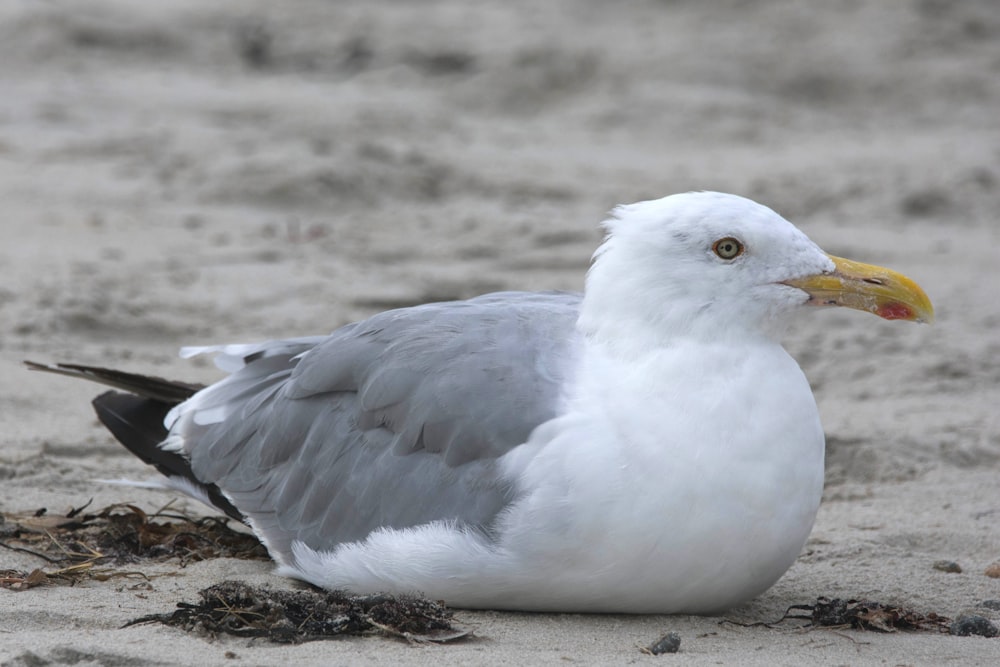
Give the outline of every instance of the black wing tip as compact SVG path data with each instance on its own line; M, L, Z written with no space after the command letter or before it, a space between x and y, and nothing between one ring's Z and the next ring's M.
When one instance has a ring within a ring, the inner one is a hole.
M166 450L160 446L168 433L163 421L174 403L110 390L93 398L92 404L100 421L124 447L144 462L155 467L160 473L168 477L182 477L202 490L212 505L232 518L242 521L246 518L225 496L217 485L203 482L196 477L187 458L178 453Z
M22 360L29 370L46 372L89 380L144 397L175 404L186 400L202 389L204 385L168 380L161 377L131 373L102 367L65 363L46 364L28 360Z
M130 373L100 367L63 363L47 364L25 359L23 363L29 370L46 372L91 380L114 388L95 397L92 404L100 421L127 450L165 476L184 478L202 490L212 505L232 518L243 521L246 517L227 499L217 485L204 483L195 476L187 459L179 453L163 450L160 446L169 433L163 422L170 409L189 398L204 386Z

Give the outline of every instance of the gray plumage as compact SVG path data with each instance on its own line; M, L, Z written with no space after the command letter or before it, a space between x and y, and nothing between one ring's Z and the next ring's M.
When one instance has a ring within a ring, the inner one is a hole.
M337 330L327 337L262 344L246 357L246 364L224 380L194 397L172 431L199 481L217 485L251 522L276 556L288 556L291 542L297 539L318 550L361 539L379 527L404 528L442 519L489 533L491 520L512 500L510 482L502 480L495 469L496 459L526 440L533 428L556 415L562 386L576 347L574 327L581 298L577 293L508 293L389 311Z

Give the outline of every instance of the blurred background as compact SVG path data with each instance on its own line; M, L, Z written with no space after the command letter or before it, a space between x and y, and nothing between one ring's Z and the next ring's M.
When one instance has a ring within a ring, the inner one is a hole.
M894 267L920 282L936 305L934 326L909 325L855 312L809 310L786 341L814 388L828 438L826 489L815 530L792 571L744 611L747 620L777 619L790 606L819 596L873 598L952 616L997 598L997 583L983 572L999 555L997 473L1000 468L1000 261L1000 5L994 0L671 1L519 0L287 0L3 0L0 4L0 425L0 511L60 514L93 498L93 509L122 502L203 514L197 503L93 480L149 477L150 469L119 446L97 422L88 403L98 387L23 369L22 360L79 362L205 383L221 376L208 359L179 360L178 347L316 334L387 308L505 289L579 289L601 234L599 223L614 205L698 188L748 195L784 214L832 254ZM99 647L122 665L169 641L170 655L221 655L223 646L148 628L118 632L125 620L195 598L198 581L251 576L282 586L264 564L207 561L136 592L122 581L22 594L0 624L9 630L1 650L34 664L68 661L59 645ZM995 663L989 642L903 633L863 639L720 625L716 619L674 620L692 659L742 663L752 655L772 664L917 663ZM479 614L483 635L497 640L468 650L512 650L521 663L560 658L610 665L663 633L656 620ZM255 647L250 660L300 664L304 645L269 658ZM962 564L963 575L933 570L941 559ZM7 551L5 561L37 567L27 555Z
M893 266L917 278L936 302L941 322L934 328L885 324L855 313L823 313L809 319L789 343L815 385L834 443L864 441L875 452L881 435L913 441L876 474L917 475L921 460L994 461L1000 458L995 409L1000 373L1000 308L992 291L1000 282L995 260L1000 190L1000 13L992 0L835 0L828 2L551 1L371 0L367 2L200 0L11 0L0 5L0 359L7 379L0 410L16 417L11 433L30 452L50 438L33 418L80 424L86 388L22 373L21 358L78 361L203 380L218 377L213 368L175 361L178 346L320 333L378 310L502 289L580 289L604 214L616 204L692 189L722 189L755 198L788 217L832 253ZM862 444L832 462L831 475L864 475L873 469ZM912 413L933 416L911 425Z

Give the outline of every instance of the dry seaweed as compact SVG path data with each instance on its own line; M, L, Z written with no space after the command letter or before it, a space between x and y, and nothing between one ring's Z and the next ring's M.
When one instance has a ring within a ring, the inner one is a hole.
M37 568L29 572L9 569L5 570L0 570L0 587L15 590L23 590L37 586L46 583L47 575L42 569Z
M926 631L948 633L951 620L947 617L931 612L925 614L909 608L862 599L845 599L820 597L812 605L793 605L780 620L791 619L808 619L813 626L826 627L847 627L860 630L883 632L908 631ZM790 614L793 610L810 612L808 616Z
M166 614L146 616L132 621L128 625L156 622L212 635L227 634L243 637L263 638L280 643L294 643L349 635L382 634L417 642L446 642L470 636L471 630L455 623L449 610L437 603L418 597L378 595L354 596L336 591L301 590L273 590L266 587L257 587L238 581L226 581L200 591L201 601L195 604L180 602L176 611Z
M71 510L63 516L50 515L44 509L22 514L4 514L0 523L0 547L33 555L58 568L54 570L37 569L31 572L0 571L0 587L22 590L46 583L74 583L83 577L101 580L120 577L144 577L141 573L116 571L98 566L178 559L182 566L188 562L220 557L268 559L266 550L253 535L235 530L228 525L228 519L216 517L194 518L162 511L150 515L134 505L117 504L93 513L85 513L86 505Z

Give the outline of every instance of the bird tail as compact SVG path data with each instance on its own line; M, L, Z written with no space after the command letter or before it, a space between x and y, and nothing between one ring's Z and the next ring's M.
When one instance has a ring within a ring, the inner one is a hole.
M172 408L197 393L203 386L97 367L68 364L42 364L25 360L29 369L85 379L126 391L108 391L94 398L92 403L99 419L121 444L146 463L153 466L167 478L167 487L181 490L217 508L235 519L244 520L243 516L215 484L205 484L194 475L188 458L179 452L166 450L159 446L169 434L163 420Z

